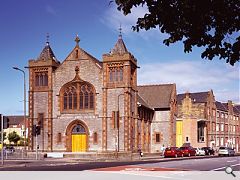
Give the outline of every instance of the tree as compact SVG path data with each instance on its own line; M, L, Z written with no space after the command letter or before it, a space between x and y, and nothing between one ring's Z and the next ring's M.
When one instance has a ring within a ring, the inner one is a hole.
M8 134L8 138L9 142L14 142L14 144L18 144L16 143L20 140L20 136L14 131Z
M221 59L225 59L227 63L233 65L237 62L239 62L240 52L240 0L126 0L115 0L119 10L123 12L125 15L130 14L133 7L143 6L148 8L148 10L143 17L139 17L135 25L132 27L134 31L138 31L142 29L148 30L154 28L159 28L160 31L169 35L167 39L163 40L163 43L168 46L173 43L180 41L183 41L185 53L191 52L194 46L203 47L204 49L201 55L202 58L206 58L210 60L217 56Z

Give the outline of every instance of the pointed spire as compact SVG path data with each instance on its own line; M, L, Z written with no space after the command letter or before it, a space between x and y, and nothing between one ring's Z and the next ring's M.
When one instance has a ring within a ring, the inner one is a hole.
M121 24L120 22L119 33L119 38L123 39L122 38L122 29Z
M49 46L49 36L50 38L49 33L47 33L46 38L46 45Z
M75 40L77 46L78 44L79 46L80 39L77 33Z
M40 54L40 57L39 55L38 60L45 60L43 61L52 60L58 62L56 59L54 54L50 46L49 39L49 33L47 33L46 38L46 46L45 46Z
M120 23L119 34L118 41L116 43L114 47L111 51L111 54L123 54L128 53L128 51L122 38L122 28Z

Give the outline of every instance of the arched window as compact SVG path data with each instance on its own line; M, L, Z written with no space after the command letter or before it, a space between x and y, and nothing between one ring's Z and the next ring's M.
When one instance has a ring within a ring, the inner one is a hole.
M72 130L72 134L86 134L86 130L85 129L82 125L78 124L77 125L76 124Z
M95 99L94 95L95 93L94 89L90 84L86 83L80 83L76 82L78 83L74 83L66 87L62 87L65 89L62 89L60 93L61 93L62 101L63 105L61 106L63 111L65 112L69 111L68 110L72 112L73 111L92 110L94 110L95 105Z
M46 71L42 71L44 72L36 72L35 75L35 86L37 87L48 86L48 72Z
M67 103L68 99L68 95L65 91L64 96L64 109L67 109Z

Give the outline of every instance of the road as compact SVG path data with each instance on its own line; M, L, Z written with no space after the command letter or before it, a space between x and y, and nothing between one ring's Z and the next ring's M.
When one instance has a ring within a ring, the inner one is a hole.
M225 167L230 166L232 167L234 171L240 171L240 156L233 157L217 157L199 158L197 159L193 158L161 159L140 161L118 162L89 162L71 161L67 161L61 160L63 161L52 160L23 163L22 162L14 163L11 167L11 163L4 167L0 167L0 171L81 171L85 170L90 171L225 171Z

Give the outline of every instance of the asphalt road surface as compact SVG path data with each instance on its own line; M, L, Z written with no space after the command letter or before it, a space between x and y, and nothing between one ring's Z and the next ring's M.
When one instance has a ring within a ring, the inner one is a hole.
M85 170L94 172L99 171L225 171L226 166L231 166L234 171L240 171L240 156L236 156L234 157L212 157L200 159L191 159L186 158L182 159L171 159L169 162L168 159L151 160L145 161L118 162L80 162L72 161L74 162L54 161L41 161L29 163L24 163L14 164L13 166L9 165L5 167L0 167L0 171L81 171Z

